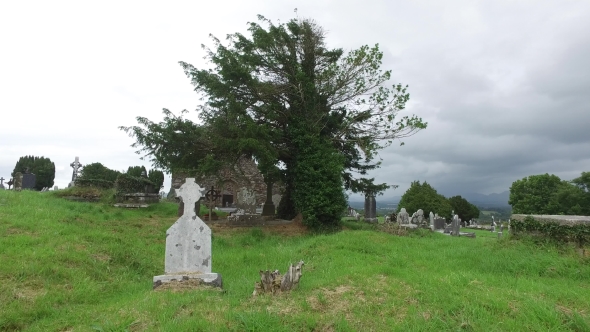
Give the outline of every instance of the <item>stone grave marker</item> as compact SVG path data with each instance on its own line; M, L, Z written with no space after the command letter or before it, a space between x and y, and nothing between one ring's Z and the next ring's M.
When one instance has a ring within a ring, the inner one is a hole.
M6 180L2 177L0 177L0 190L4 190L5 188L4 183L3 185L3 181Z
M248 188L244 187L238 191L237 196L237 201L236 205L238 208L238 210L244 212L241 214L256 214L256 197L254 191Z
M29 172L29 171L28 167L23 175L22 173L22 189L34 189L36 184L36 175Z
M69 165L73 168L72 179L68 186L68 187L75 186L75 180L77 179L79 170L83 165L79 162L79 157L77 156L76 155L75 159L76 160Z
M194 209L195 203L200 200L202 190L193 178L187 178L185 183L177 191L177 195L183 199L185 210L183 214L166 232L165 271L166 275L154 276L153 281L154 289L166 283L175 282L181 283L190 280L200 280L197 284L201 283L207 285L218 287L222 287L222 279L220 274L211 272L212 263L211 240L211 229L199 218L197 213Z
M378 221L378 220L376 216L376 205L375 194L373 193L367 193L366 195L365 193L364 214L364 221L367 222L374 223Z
M444 230L446 227L446 222L444 218L438 218L434 219L434 229L437 230Z
M460 231L460 222L458 217L459 216L455 214L453 218L452 225L452 231L451 235L456 236L458 236Z
M274 194L276 195L272 195L272 201L276 208L278 208L280 202L282 198L282 195L278 194Z
M401 208L401 209L397 216L397 220L398 224L402 225L403 224L410 224L409 215L406 210L405 208Z
M434 215L432 211L429 214L430 227L433 231L435 229L434 226Z
M22 189L22 183L23 175L21 172L17 172L14 177L14 190L17 191L21 191Z

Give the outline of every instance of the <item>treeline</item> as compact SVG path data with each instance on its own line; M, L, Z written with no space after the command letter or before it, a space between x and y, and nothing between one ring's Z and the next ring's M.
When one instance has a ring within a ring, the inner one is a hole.
M552 174L532 175L516 181L511 185L509 203L512 207L513 214L536 214L559 215L590 215L590 172L582 172L581 176L570 181L562 180L557 176Z
M457 214L461 220L465 221L478 218L480 214L480 210L475 206L460 196L455 196L448 198L438 193L431 185L426 182L421 184L420 181L414 181L401 198L397 208L398 213L403 207L410 213L414 212L421 208L427 216L431 212L436 213L443 218L452 219L452 213Z

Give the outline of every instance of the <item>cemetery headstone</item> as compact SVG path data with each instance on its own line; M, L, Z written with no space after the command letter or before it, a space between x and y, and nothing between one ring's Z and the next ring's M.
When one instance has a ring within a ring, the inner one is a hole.
M237 205L239 211L240 209L243 213L241 214L256 214L256 199L255 192L249 188L243 187L238 191L237 196Z
M364 212L365 210L364 221L372 223L377 222L376 211L376 205L375 194L373 193L367 193L366 192L365 197Z
M452 223L452 231L451 235L456 236L458 236L460 231L460 221L458 217L458 215L454 215Z
M281 203L281 199L284 197L278 194L274 194L273 196L272 194L272 202L275 206L275 208L277 208L279 207L279 203Z
M446 226L446 222L444 218L438 218L434 219L434 229L437 230L444 230Z
M8 190L9 188L9 191L14 183L14 179L12 177L7 183L7 185L9 186Z
M14 190L17 191L21 191L22 189L22 185L23 175L21 172L17 172L14 177Z
M401 209L397 216L397 220L398 224L410 224L409 214L407 212L405 208L401 208Z
M2 177L0 177L0 190L4 190L5 188L4 183L3 185L3 181L6 180Z
M56 191L58 190L58 186L54 186L53 190Z
M434 215L432 211L429 214L430 227L433 231L434 229Z
M79 157L77 156L76 155L75 159L76 160L69 165L73 168L72 179L68 186L68 187L75 186L75 181L78 176L80 168L83 166L79 161Z
M211 240L211 229L202 221L194 210L195 203L199 201L203 189L196 183L194 178L186 178L186 182L177 191L177 196L183 199L185 209L183 215L166 231L165 270L165 275L156 276L153 278L154 288L166 283L177 282L181 283L186 281L198 279L203 284L222 288L222 279L220 274L211 272L212 263Z
M29 171L28 167L23 175L22 173L22 189L34 189L36 184L36 175L29 172Z

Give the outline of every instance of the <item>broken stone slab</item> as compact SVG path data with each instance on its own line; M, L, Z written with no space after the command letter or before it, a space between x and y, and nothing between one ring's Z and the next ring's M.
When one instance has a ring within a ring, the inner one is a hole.
M197 285L200 285L223 288L221 275L217 273L203 273L201 274L187 274L165 275L157 276L153 277L153 289L156 289L164 284L176 282L181 283L186 282L187 284L193 281L197 281Z

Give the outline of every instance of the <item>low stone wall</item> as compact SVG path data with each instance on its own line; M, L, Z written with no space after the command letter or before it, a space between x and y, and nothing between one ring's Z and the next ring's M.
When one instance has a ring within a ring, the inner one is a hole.
M119 203L136 204L140 204L155 203L159 202L160 198L159 194L153 193L132 193L128 194L124 194L117 197L117 202Z
M527 216L531 216L536 220L543 223L548 222L557 223L560 225L566 225L570 226L583 224L586 225L590 225L590 216L582 216L560 215L539 215L517 214L513 214L510 219L514 220L523 221Z

